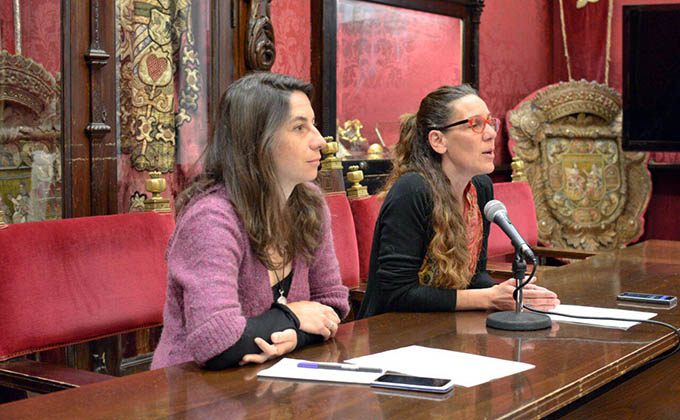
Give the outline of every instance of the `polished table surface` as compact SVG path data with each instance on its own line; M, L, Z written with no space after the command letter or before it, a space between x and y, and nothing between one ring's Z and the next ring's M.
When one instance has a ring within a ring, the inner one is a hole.
M642 323L626 331L555 322L550 330L530 332L508 332L485 328L486 312L471 311L454 313L393 313L341 325L335 340L303 349L291 354L295 358L322 361L338 361L413 344L465 352L534 364L534 369L469 388L457 386L453 392L440 396L418 393L384 391L364 386L258 380L257 371L273 363L215 372L201 370L191 363L143 373L7 404L0 405L0 419L39 417L44 418L279 418L313 419L320 418L454 418L477 419L508 418L541 418L571 404L576 405L592 392L624 375L631 377L620 386L642 387L641 378L648 382L655 381L654 369L663 369L664 362L677 363L675 356L637 374L636 368L674 346L678 339L669 329ZM540 271L539 283L557 292L563 303L629 309L636 309L619 305L615 298L622 291L633 291L680 295L680 242L648 241L611 254L599 255L566 266ZM649 310L659 313L654 320L680 325L680 309L655 307ZM610 401L603 394L565 415L574 415L579 409L585 415L600 405L606 409L616 402L616 398Z

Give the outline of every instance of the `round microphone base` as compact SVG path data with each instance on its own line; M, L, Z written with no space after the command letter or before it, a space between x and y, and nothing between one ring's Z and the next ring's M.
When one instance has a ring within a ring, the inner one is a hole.
M524 331L545 329L551 327L551 319L547 315L528 312L503 311L490 314L487 318L486 326L489 327L503 330L520 331Z

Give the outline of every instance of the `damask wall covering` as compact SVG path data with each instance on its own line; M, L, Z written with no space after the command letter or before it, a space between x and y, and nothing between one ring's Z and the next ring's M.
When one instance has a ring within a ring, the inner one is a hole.
M506 113L528 94L553 82L551 64L552 34L551 18L553 1L540 0L525 0L520 2L513 0L494 0L485 2L480 25L480 42L479 61L480 95L486 102L491 112L503 120L502 128L496 140L495 165L507 164L511 161L507 145L507 134L505 130Z
M459 20L445 16L350 0L339 0L338 5L337 57L337 120L342 125L346 121L359 118L364 128L362 132L370 144L379 142L375 129L378 122L387 127L397 126L401 114L417 111L422 97L430 91L444 84L456 84L461 82L461 26ZM389 145L398 142L398 130L382 130L384 138L390 132L397 138L385 138L385 143Z
M271 71L290 75L305 81L310 81L311 44L310 0L283 1L275 0L271 4L271 14L275 35L277 56Z

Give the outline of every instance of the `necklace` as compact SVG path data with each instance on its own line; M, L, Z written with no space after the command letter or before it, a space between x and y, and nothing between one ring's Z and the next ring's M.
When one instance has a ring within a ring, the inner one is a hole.
M276 268L274 271L275 276L277 280L277 286L279 294L279 296L276 300L277 303L283 305L287 304L287 299L285 295L284 297L284 292L281 279L279 278L278 271Z

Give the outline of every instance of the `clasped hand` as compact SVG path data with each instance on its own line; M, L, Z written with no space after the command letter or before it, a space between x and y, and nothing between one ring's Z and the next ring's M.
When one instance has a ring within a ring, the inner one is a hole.
M323 336L325 340L334 337L337 332L338 325L340 320L335 311L329 306L313 301L299 301L287 304L288 308L296 315L300 322L300 329L306 332Z
M287 304L290 310L296 315L299 320L301 330L313 334L322 335L326 341L336 335L340 320L335 311L330 307L317 302L309 301L300 301ZM270 337L272 344L259 337L254 339L255 343L263 352L259 354L245 354L238 365L243 365L249 363L263 363L268 360L293 351L297 345L297 332L293 329L286 329L286 330L273 333Z

